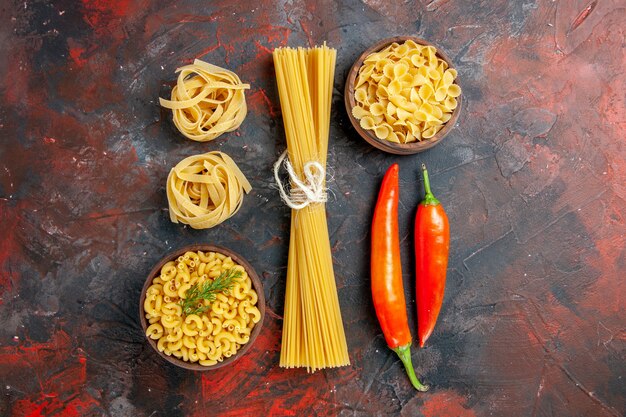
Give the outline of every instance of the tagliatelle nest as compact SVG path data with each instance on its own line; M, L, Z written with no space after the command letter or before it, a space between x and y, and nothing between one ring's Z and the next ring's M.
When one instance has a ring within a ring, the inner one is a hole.
M250 88L250 84L243 84L237 75L231 71L196 59L192 65L188 65L177 69L178 74L177 85L172 89L171 100L159 99L161 106L173 110L173 122L181 133L190 139L203 142L213 140L223 133L235 130L241 125L247 113L244 90Z
M241 206L244 193L249 193L252 189L250 184L233 160L226 154L218 151L214 151L182 159L169 173L166 188L171 222L188 224L195 229L204 229L213 227L221 223L236 213Z

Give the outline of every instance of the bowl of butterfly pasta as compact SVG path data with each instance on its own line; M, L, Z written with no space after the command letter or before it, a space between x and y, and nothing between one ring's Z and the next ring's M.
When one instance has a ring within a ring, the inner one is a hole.
M404 155L418 153L433 147L447 135L456 123L461 109L461 89L458 83L457 72L452 66L452 62L443 51L425 40L416 37L404 36L382 40L364 51L355 62L350 71L345 86L344 99L347 111L352 124L362 138L375 147L390 153Z
M260 332L265 312L265 302L262 284L252 266L242 257L229 249L212 245L193 245L181 248L164 257L151 271L143 287L140 300L140 318L143 331L150 345L165 359L173 364L186 369L203 371L223 367L233 362L246 353Z

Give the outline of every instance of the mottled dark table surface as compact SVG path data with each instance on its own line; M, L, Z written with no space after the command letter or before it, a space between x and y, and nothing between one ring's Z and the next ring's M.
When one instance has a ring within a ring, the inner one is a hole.
M93 416L315 415L368 416L620 416L626 414L625 373L626 179L625 31L626 11L623 1L361 1L174 1L82 0L1 2L0 23L0 416ZM273 47L308 45L325 41L339 50L330 149L333 197L327 208L339 290L352 366L313 374L278 368L284 294L289 215L272 184L271 165L285 147L271 57ZM269 305L264 330L249 354L231 368L204 374L179 370L160 359L144 341L137 315L138 294L149 269L166 251L195 241L225 244L248 258L262 276ZM396 160L401 165L401 220L407 294L412 288L411 227L420 188L417 165L425 161L431 169L434 187L449 214L453 236L446 298L436 331L425 349L412 353L418 372L434 389L419 395L411 387L397 358L385 346L370 301L368 269L369 224L376 191L385 168ZM382 38L402 34L416 34L445 48L457 66L466 100L458 126L442 144L419 156L396 157L379 152L360 140L347 121L341 93L348 68L364 48ZM241 128L210 143L194 143L180 136L156 99L168 95L176 67L197 57L230 68L253 87L247 94L250 111ZM196 231L169 222L164 184L168 169L185 156L218 149L232 155L255 187L236 216L213 230Z

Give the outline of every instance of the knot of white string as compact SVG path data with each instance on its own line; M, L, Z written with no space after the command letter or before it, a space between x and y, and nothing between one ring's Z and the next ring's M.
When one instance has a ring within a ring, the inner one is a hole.
M322 164L316 161L310 161L304 164L303 169L304 180L298 177L287 157L287 151L284 151L274 165L274 176L282 199L290 208L298 210L303 208L313 203L323 203L327 202L327 193L324 185L325 175L325 169ZM289 176L291 182L291 186L288 193L279 176L279 172L283 164Z

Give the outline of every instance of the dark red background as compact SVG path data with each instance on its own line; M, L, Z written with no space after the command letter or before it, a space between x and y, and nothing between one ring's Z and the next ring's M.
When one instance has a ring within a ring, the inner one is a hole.
M345 416L620 416L626 414L625 374L626 179L625 30L626 12L623 1L363 1L173 1L83 0L2 2L0 27L0 415L12 416L340 415ZM327 207L337 278L352 366L313 374L278 368L284 292L289 215L272 184L271 165L285 147L271 57L273 47L319 44L325 40L339 51L329 160L333 196ZM140 288L150 267L168 250L197 241L225 245L245 255L262 276L269 305L263 332L249 353L232 367L209 373L186 372L161 360L144 341L136 312ZM413 313L411 239L412 217L421 192L417 168L422 161L430 167L434 189L450 214L452 237L447 292L439 324L426 349L412 351L418 372L434 389L424 395L413 391L396 356L386 348L370 302L368 269L369 221L379 182L385 169L394 161L401 163L401 217L406 288ZM458 69L466 103L457 127L439 146L421 155L399 158L374 150L357 136L347 119L340 96L347 71L360 52L383 37L412 34L431 40L449 53ZM176 67L198 58L232 69L253 86L247 95L250 111L241 128L210 143L194 143L180 136L156 98L168 96ZM213 230L195 231L169 222L164 187L167 170L186 155L222 149L235 159L255 187L236 216Z

